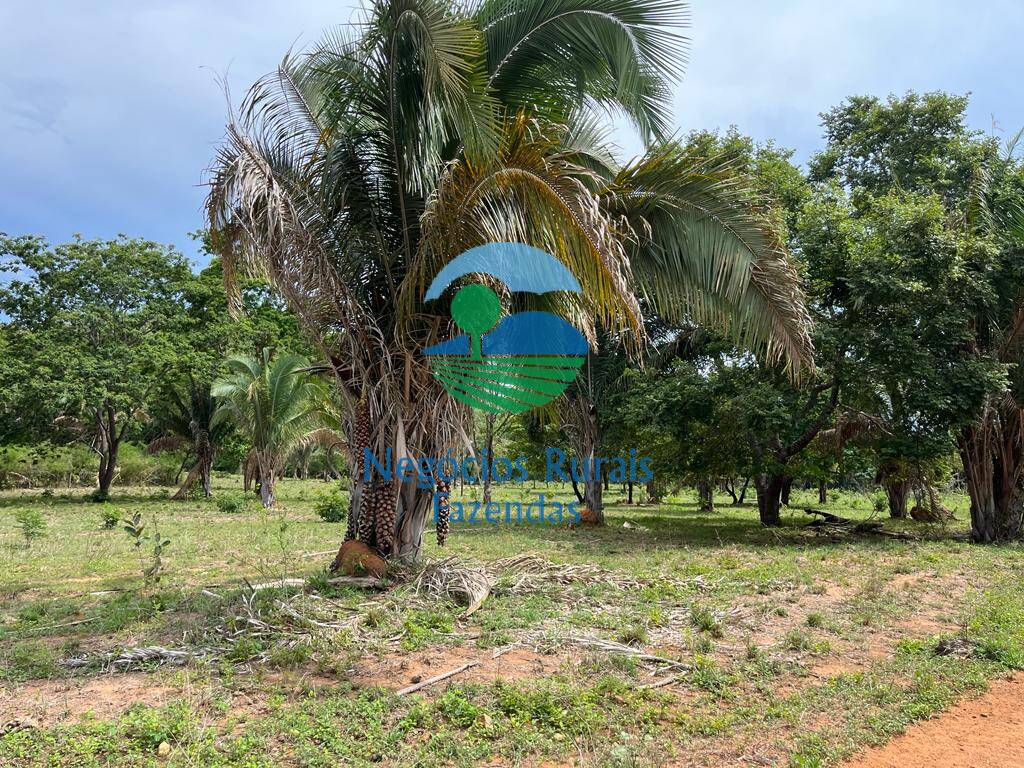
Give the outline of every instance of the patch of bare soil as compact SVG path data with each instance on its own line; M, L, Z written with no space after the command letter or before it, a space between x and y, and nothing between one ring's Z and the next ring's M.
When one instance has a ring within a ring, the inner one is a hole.
M99 719L108 719L116 716L136 703L159 706L180 694L180 689L155 682L152 674L130 674L104 675L94 677L39 681L10 687L0 690L0 722L29 719L44 727L79 721L88 713Z
M448 649L434 648L411 653L396 653L373 659L362 660L350 677L352 682L361 686L378 686L394 689L400 689L472 662L477 664L449 679L422 690L428 694L434 689L441 690L451 682L491 682L499 679L512 680L544 677L558 671L566 659L559 654L549 655L540 654L525 648L514 648L496 657L493 650L461 647Z
M845 764L845 768L907 768L911 766L933 766L945 768L1024 768L1024 741L1020 738L1024 725L1024 676L1018 676L994 682L986 694L977 699L960 704L935 718L915 726L883 747L866 751Z

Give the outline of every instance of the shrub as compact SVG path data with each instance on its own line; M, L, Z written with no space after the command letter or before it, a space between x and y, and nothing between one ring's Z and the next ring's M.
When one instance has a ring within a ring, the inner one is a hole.
M35 445L11 445L0 448L0 487L12 487L31 488L43 486L88 486L96 483L97 456L87 445L78 444L58 446L43 443ZM117 485L173 485L181 465L181 454L174 452L149 455L142 446L124 442L119 451Z
M224 514L236 514L240 513L246 508L247 504L246 498L240 495L223 495L217 497L215 501L218 510Z
M32 541L43 536L45 532L46 524L42 514L39 510L30 507L26 507L17 510L15 514L15 518L17 526L25 539L27 544L31 544Z
M343 522L347 519L348 507L348 502L341 494L336 492L323 496L314 503L314 510L319 517L326 522L333 523Z
M116 510L109 506L105 506L104 508L100 513L102 528L108 530L115 528L120 521L120 515Z

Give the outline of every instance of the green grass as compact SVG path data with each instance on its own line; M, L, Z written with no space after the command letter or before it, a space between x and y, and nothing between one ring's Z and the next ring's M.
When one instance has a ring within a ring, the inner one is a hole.
M483 561L529 552L558 564L597 564L606 576L523 586L514 574L499 579L490 598L469 618L455 603L330 586L323 573L345 530L316 514L330 486L314 481L283 481L280 509L268 512L239 499L238 478L216 477L216 500L172 502L164 489L119 488L107 504L90 503L85 489L0 493L0 684L15 698L54 678L73 677L72 685L89 684L106 667L105 654L145 645L222 651L179 668L141 665L132 673L172 691L164 705L117 706L98 717L85 714L0 736L0 765L426 766L529 765L575 757L592 766L656 766L704 752L740 758L751 744L783 766L833 765L862 745L883 742L917 719L932 715L1011 668L1024 668L1024 570L1018 546L976 547L954 537L966 527L966 498L943 499L960 518L947 528L886 520L886 525L922 536L917 542L875 538L832 540L805 529L801 504L818 506L815 494L797 491L783 528L769 531L756 524L756 508L719 505L714 513L701 513L689 492L656 506L627 506L613 487L604 529L533 525L457 525L443 551L428 534L424 555ZM529 658L507 679L477 681L462 675L404 698L394 694L412 675L402 665L426 663L426 675L451 669L468 657L483 659L515 643ZM107 520L136 514L169 539L159 584L144 582L151 555ZM678 663L655 673L643 661L573 646L571 637L608 639ZM833 491L828 510L864 520L873 515L871 496ZM498 498L515 500L539 492L567 502L568 487L498 487ZM242 586L286 577L308 578L309 595L297 588L265 589L250 598ZM18 525L31 512L43 517L45 534L27 543ZM943 656L941 637L956 637L962 652ZM361 672L374 669L386 688L366 684ZM670 686L642 687L668 675ZM63 662L88 659L75 669Z

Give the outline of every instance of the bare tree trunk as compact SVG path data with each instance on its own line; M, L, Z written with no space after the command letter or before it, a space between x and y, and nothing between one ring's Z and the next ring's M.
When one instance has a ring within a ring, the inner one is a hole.
M823 505L827 503L827 481L823 479L820 479L818 485L818 498L819 504Z
M99 456L99 466L97 475L98 489L97 498L104 499L108 496L116 472L119 449L124 432L125 426L118 430L116 422L116 412L109 401L105 401L102 407L96 411L97 429L97 436L95 448Z
M782 505L789 506L793 481L792 476L785 476L783 479L780 494L780 500Z
M780 512L781 506L781 493L785 477L779 475L759 474L754 477L760 521L763 526L770 527L780 526L781 522Z
M628 492L627 500L627 504L631 505L635 502L633 501L634 483L630 480L627 484L627 494Z
M723 489L728 493L734 506L738 503L738 498L735 481L731 477L725 479L722 484Z
M496 416L494 413L488 413L485 419L484 454L484 459L480 463L481 467L483 488L483 505L491 504L492 498L492 474L489 463L494 461L493 452L494 428Z
M749 476L744 478L743 484L738 498L737 505L741 505L745 502L745 498L749 487L750 478Z
M713 484L708 478L701 478L696 484L699 500L700 510L704 512L714 512L714 505Z

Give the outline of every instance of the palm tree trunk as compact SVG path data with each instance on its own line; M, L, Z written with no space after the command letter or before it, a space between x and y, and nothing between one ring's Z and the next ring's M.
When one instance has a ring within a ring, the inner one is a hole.
M584 490L584 505L593 512L593 519L595 524L602 525L605 523L605 519L603 507L603 498L604 484L601 476L603 472L598 471L595 477L588 477L585 483Z
M907 504L910 488L910 479L893 477L887 477L884 482L884 487L887 498L890 517L896 519L905 519L907 516Z
M423 489L418 487L416 482L404 482L397 497L397 528L391 555L401 560L410 561L418 558L422 546L423 534L428 517L432 511L433 489Z
M1022 497L1021 478L1024 466L1020 436L1019 415L1012 413L1000 413L996 407L989 405L980 423L966 428L959 435L958 444L971 501L972 539L980 543L987 543L1018 539L1022 537L1022 509L1024 502Z

